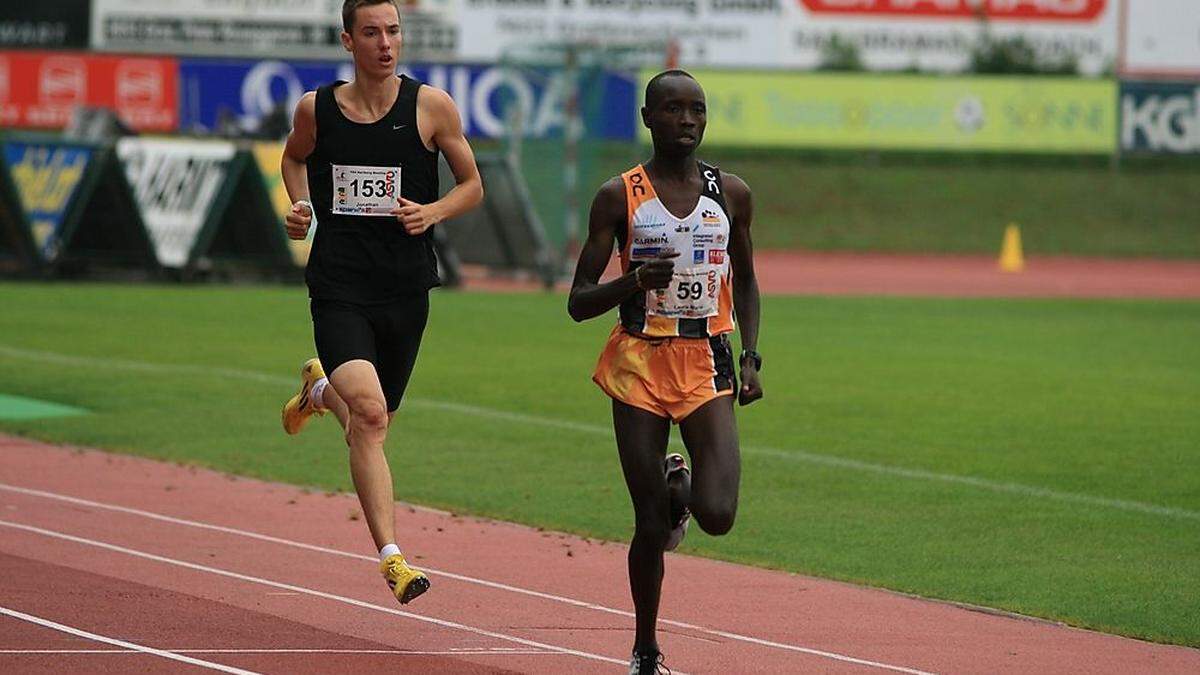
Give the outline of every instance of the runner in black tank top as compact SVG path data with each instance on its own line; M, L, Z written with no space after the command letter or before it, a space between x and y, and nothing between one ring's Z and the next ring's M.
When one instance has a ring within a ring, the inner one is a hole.
M298 433L311 416L332 411L344 429L353 480L373 540L380 551L381 572L396 598L405 604L429 588L429 578L408 566L396 543L393 484L384 449L388 426L400 403L414 365L428 313L428 290L439 284L430 231L435 224L471 209L483 198L481 180L456 107L445 92L395 73L401 40L399 11L393 0L344 0L342 43L354 58L354 81L338 82L306 94L298 103L280 169L293 206L286 219L289 238L304 239L314 218L318 225L306 272L317 357L302 366L300 391L283 406L283 427L288 434ZM438 152L444 155L455 177L456 187L438 199Z
M398 226L395 217L333 214L333 166L399 167L400 196L424 205L438 199L438 153L425 147L417 126L417 96L422 83L403 75L396 102L383 118L368 124L348 120L335 101L334 88L346 84L342 81L318 89L316 96L316 147L306 160L308 182L318 224L305 276L313 299L375 304L391 302L423 292L439 284L432 242L432 228L414 237ZM364 187L357 183L351 189Z

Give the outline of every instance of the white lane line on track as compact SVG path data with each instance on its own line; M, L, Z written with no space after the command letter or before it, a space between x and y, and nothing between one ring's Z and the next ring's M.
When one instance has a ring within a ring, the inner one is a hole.
M860 472L965 486L988 491L1165 517L1200 520L1200 511L1136 501L1068 492L1017 483L880 464L799 450L752 446L742 446L743 454L758 455L793 462L801 462ZM16 348L0 344L0 356L68 366L114 369L165 375L216 376L290 387L296 385L296 379L241 369L177 364L165 364L104 357L90 357ZM466 404L406 397L405 404L510 422L612 437L611 428ZM673 438L671 445L679 448L682 444Z
M512 649L457 649L433 651L366 649L274 649L267 648L255 649L214 649L164 649L159 651L175 654L214 654L235 655L242 654L309 655L320 654L345 655L431 656L530 655L558 655L557 653L544 650ZM0 649L0 655L27 655L46 654L59 655L82 654L138 654L138 650L128 649Z
M130 651L142 653L236 675L257 675L255 672L202 660L117 639L100 635L0 606L0 614L80 637L120 647Z
M56 500L78 505L108 510L170 523L225 533L336 556L375 562L378 558L239 529L179 518L143 510L84 499L61 494L0 483L0 489L31 496ZM767 640L659 617L659 623L727 639L900 672L920 674L924 671L867 660L813 648ZM470 583L624 617L634 618L635 614L627 611L566 597L438 570L428 567L421 568L428 573Z
M625 666L627 661L573 649L542 643L434 617L420 615L343 596L248 575L157 555L95 540L37 527L0 519L0 526L26 531L45 536L104 549L123 554L243 581L280 589L289 590L358 607L395 615L439 626L458 630L563 654Z

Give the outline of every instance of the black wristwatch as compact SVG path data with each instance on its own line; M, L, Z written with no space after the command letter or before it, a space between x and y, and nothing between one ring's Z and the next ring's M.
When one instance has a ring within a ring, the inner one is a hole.
M755 365L756 370L761 371L762 363L762 357L756 350L743 350L740 355L739 360L739 364L748 359L752 359Z

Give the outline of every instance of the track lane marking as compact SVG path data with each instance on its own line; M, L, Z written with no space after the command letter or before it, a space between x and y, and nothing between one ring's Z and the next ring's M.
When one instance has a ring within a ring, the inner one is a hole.
M254 671L250 671L190 657L118 639L100 635L0 606L0 614L55 630L91 640L124 648L125 652L134 652L156 656L193 665L236 675L259 675Z
M84 499L56 493L0 483L0 489L31 496L57 500L77 505L103 509L170 523L245 537L261 541L359 560L375 562L378 558L234 528L174 517L143 510ZM659 623L727 639L821 657L839 661L917 675L930 675L925 671L863 659L833 652L792 644L768 640L659 617ZM520 594L591 610L603 612L629 618L635 618L634 613L594 603L444 571L424 566L423 571L455 580Z
M436 656L523 655L560 655L546 650L518 649L514 648L429 650L339 649L280 649L266 648L222 649L218 648L204 649L163 649L162 651L174 654L224 654L228 655L251 654L277 654L281 655L298 654L379 655L404 656ZM128 649L0 649L0 655L25 655L48 654L54 655L83 654L137 654L138 650Z
M222 569L167 557L52 530L0 519L1 526L95 547L123 554L265 586L293 591L357 607L395 615L443 627L449 628L567 655L625 666L627 661L569 648L552 645L462 624L457 622L417 614L375 604L353 598Z

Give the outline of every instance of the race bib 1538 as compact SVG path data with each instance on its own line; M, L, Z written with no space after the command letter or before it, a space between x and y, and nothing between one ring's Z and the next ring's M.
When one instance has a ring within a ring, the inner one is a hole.
M400 190L400 167L332 165L333 191L332 214L364 216L387 216L396 207Z

